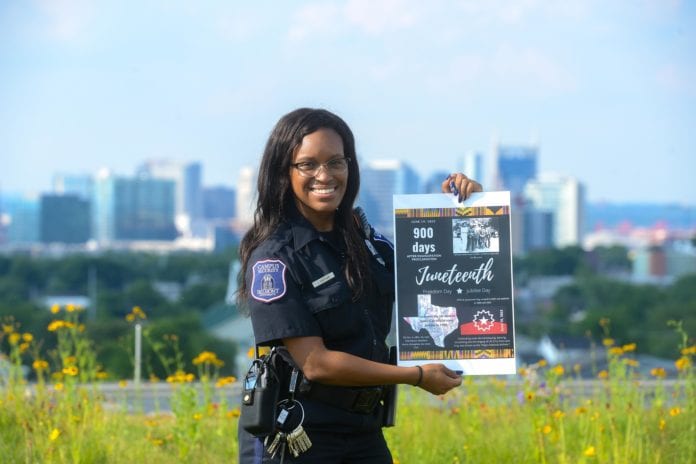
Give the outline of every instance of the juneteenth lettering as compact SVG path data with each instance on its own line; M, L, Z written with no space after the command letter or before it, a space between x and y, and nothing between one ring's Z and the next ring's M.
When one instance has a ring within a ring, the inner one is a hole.
M418 269L418 276L416 276L416 282L420 287L425 282L430 282L437 281L451 285L457 283L461 283L473 280L477 285L484 281L491 281L495 277L492 271L493 263L493 258L489 258L486 263L481 263L477 269L463 272L458 270L455 263L450 269L443 272L438 271L434 272L430 272L430 266L426 266Z

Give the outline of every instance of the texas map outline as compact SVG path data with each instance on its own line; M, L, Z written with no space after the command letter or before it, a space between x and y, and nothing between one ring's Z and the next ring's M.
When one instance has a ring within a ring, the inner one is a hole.
M455 307L444 307L431 304L431 294L425 294L423 295L417 295L418 307L418 317L404 317L404 319L416 333L424 328L432 338L435 345L445 348L444 341L445 337L456 330L459 325Z

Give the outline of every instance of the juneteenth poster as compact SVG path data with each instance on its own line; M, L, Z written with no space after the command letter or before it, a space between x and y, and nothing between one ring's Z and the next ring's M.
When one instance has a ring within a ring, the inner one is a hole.
M514 340L514 318L512 284L512 262L510 236L510 192L474 193L467 201L460 203L451 195L442 194L424 195L394 195L394 227L397 289L396 306L398 365L409 366L437 361L465 375L485 375L514 374L516 370Z

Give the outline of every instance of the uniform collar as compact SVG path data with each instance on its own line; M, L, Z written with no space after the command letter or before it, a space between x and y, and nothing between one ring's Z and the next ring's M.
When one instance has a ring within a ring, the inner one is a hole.
M296 251L306 246L310 242L314 240L323 240L320 233L316 229L297 209L293 207L288 216L287 222L289 223L293 236L294 248Z
M321 237L318 232L310 222L293 207L291 210L287 220L290 226L293 236L294 247L296 251L302 248L313 240L317 240Z

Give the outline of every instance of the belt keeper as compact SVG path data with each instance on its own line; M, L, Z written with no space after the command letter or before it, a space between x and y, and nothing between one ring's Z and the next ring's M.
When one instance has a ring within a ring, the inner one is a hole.
M423 370L421 366L419 365L414 366L418 368L418 370L419 374L417 382L414 384L413 385L413 386L418 387L421 383L423 379Z

